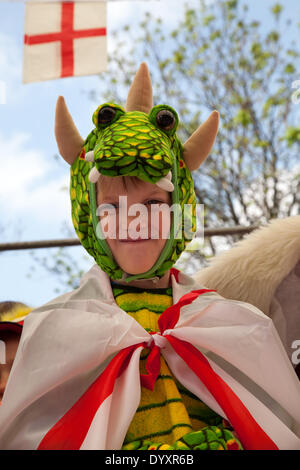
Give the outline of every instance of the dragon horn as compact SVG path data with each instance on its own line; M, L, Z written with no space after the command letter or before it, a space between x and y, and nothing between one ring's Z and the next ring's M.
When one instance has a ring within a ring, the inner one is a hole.
M84 145L84 141L80 135L68 110L63 96L59 96L57 101L55 117L55 134L58 147L60 153L66 162L72 165Z
M127 101L125 107L126 111L140 111L144 112L148 114L153 106L152 85L150 74L147 66L145 62L142 62L135 76L132 84L129 91Z
M185 143L183 147L184 147L183 156L186 164L190 171L198 169L203 162L208 156L211 150L215 140L218 131L219 119L219 113L215 109L211 114L207 120L197 129Z

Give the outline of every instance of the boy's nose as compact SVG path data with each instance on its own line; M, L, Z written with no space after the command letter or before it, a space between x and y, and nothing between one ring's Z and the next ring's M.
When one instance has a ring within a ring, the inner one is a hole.
M149 226L148 228L150 217L146 210L141 217L139 211L137 214L131 215L128 214L124 217L120 217L119 222L119 239L126 238L135 239L140 237L143 238L148 238Z

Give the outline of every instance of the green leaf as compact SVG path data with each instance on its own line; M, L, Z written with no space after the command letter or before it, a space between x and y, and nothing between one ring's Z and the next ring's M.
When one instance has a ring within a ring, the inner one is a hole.
M294 144L300 142L300 126L296 127L288 127L285 134L283 139L287 141L289 147L290 147Z
M284 70L284 72L288 74L292 74L295 73L296 70L293 64L289 63L290 64L287 64Z
M248 60L248 59L244 57L240 57L242 58L239 58L238 63L239 67L246 70L250 70L249 69L251 65L251 64Z
M278 106L286 103L286 97L281 95L285 92L285 88L281 87L274 96L269 97L265 103L263 107L263 112L265 117L271 107Z
M209 45L207 43L203 43L201 47L198 49L198 53L200 54L204 52L205 50L209 48Z
M261 44L257 42L253 42L251 46L251 53L252 53L254 57L258 57L261 53L262 52L261 45Z
M215 16L213 15L209 15L205 17L202 20L202 24L205 26L209 25L215 18Z
M280 37L278 32L276 31L272 31L267 35L267 39L266 37L267 42L278 42L279 38Z
M210 40L212 40L212 41L217 38L220 37L221 37L221 32L218 30L214 32L210 35Z
M299 57L299 53L297 51L289 49L288 51L287 49L287 54L293 57Z
M183 54L181 52L177 51L174 54L173 58L175 63L177 64L181 64L183 62L184 58Z
M271 10L273 14L277 17L279 16L283 9L283 6L280 4L278 3L274 5Z
M261 86L261 81L259 80L253 80L253 82L251 84L251 89L255 90L260 88Z
M244 127L246 127L252 122L251 117L249 111L241 109L241 110L237 111L239 112L235 115L234 119L234 123L236 124L240 124Z
M226 5L229 10L235 9L237 6L238 0L230 0L226 2Z
M267 141L257 139L253 142L253 146L255 147L259 147L262 148L267 147L269 146L269 142Z

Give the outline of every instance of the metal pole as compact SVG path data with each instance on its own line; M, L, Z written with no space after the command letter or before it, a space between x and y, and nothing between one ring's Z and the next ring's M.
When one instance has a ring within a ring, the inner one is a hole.
M32 241L23 242L3 243L0 244L0 251L8 251L21 250L32 249L51 248L60 247L77 246L81 245L80 241L75 238L73 239L60 239L54 240ZM204 237L207 238L214 236L242 235L249 233L254 230L258 228L258 226L251 226L247 227L239 226L234 227L229 227L223 228L223 227L211 229L207 228L204 228ZM202 235L198 232L198 236Z

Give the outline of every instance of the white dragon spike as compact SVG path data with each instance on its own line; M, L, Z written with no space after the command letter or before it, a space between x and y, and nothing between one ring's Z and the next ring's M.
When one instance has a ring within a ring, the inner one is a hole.
M174 190L174 186L171 180L172 180L172 173L170 170L169 173L164 177L159 180L156 184L158 187L166 191L171 192Z
M96 183L98 180L100 176L100 174L96 167L93 167L90 172L89 175L89 181L93 183Z
M93 150L88 152L85 155L85 161L88 161L93 162L94 160L94 152Z

